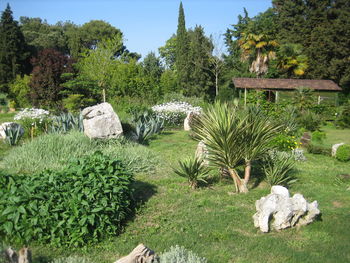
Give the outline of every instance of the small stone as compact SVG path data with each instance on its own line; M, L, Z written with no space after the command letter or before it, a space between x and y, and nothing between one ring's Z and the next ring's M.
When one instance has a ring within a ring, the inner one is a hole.
M117 263L156 263L156 257L155 252L148 248L142 244L139 244L130 254L114 262Z

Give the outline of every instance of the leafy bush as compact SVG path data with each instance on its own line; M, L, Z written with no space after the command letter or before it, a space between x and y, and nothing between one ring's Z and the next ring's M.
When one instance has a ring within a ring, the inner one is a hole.
M287 185L295 181L290 172L293 168L295 164L295 160L292 155L285 152L270 151L265 158L263 163L262 168L266 177L267 183L272 186L275 185Z
M280 151L286 151L288 152L297 148L300 146L300 143L297 141L295 136L287 135L283 133L281 133L274 138L271 144L271 146L275 148Z
M179 161L179 168L173 169L176 174L182 177L187 178L190 185L192 189L195 189L198 185L199 181L207 183L205 179L209 171L202 160L196 157L194 158L190 158L186 159L183 161Z
M344 108L340 114L336 121L336 125L341 128L349 128L350 126L350 103L348 103Z
M321 131L313 131L311 137L313 142L314 141L319 143L323 143L322 142L326 137L326 133Z
M320 115L316 114L311 111L306 111L300 115L297 120L297 121L300 126L300 127L304 128L309 131L314 131L319 130L323 122L323 121Z
M159 258L159 263L205 263L208 261L204 258L202 258L197 255L191 251L188 250L183 247L176 245L177 246L172 246L169 251L162 253Z
M328 147L317 145L315 145L311 143L312 144L308 144L307 147L308 152L314 154L320 154L328 156L331 156L331 148L326 148Z
M336 156L335 156L337 160L343 161L345 162L350 160L350 145L344 144L340 146L339 147L336 152Z
M42 243L49 242L56 245L77 246L101 240L102 237L114 235L119 231L122 221L126 219L130 209L132 189L131 185L133 181L132 176L121 161L112 159L96 151L94 154L72 161L61 171L48 170L30 175L3 175L0 179L0 194L2 198L0 202L0 233L11 241L27 242L36 240Z
M54 259L54 260L50 262L53 263L92 263L94 262L90 260L83 257L75 256L69 256L71 257L60 258Z

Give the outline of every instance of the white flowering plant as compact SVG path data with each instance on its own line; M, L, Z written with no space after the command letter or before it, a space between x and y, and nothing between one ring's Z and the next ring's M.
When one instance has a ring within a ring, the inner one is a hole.
M169 102L153 106L152 110L157 116L158 117L164 120L167 125L174 126L182 125L182 124L188 113L192 112L198 114L202 111L201 107L195 107L188 103L179 101L171 101L173 102Z
M19 121L27 132L30 132L30 136L33 137L38 135L44 132L47 132L48 128L48 124L52 121L50 117L50 112L46 110L42 109L32 108L26 108L14 115L14 120Z

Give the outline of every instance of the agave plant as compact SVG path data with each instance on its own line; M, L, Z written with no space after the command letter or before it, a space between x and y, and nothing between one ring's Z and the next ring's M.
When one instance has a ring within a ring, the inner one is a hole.
M199 180L200 181L206 183L208 182L204 179L206 178L209 171L208 167L204 164L203 160L200 159L196 157L192 157L179 162L179 167L173 169L176 174L182 177L183 177L187 178L191 188L193 189L197 188Z
M138 117L138 121L135 125L135 130L132 135L134 139L140 143L146 143L151 136L155 134L158 134L163 130L164 126L164 120L158 117L156 117L152 115L147 112L146 111L143 115Z
M19 141L23 135L23 133L22 129L20 125L10 125L6 127L4 131L6 135L6 141L9 145L13 146L17 145Z
M66 133L73 129L76 130L83 131L83 119L82 114L77 115L79 116L74 116L74 115L68 112L69 113L62 113L58 116L54 116L53 119L52 123L50 127L52 133Z

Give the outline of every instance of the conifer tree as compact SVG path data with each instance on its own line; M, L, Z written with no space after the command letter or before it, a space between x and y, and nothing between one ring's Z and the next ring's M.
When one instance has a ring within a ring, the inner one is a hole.
M23 73L25 69L25 62L27 58L28 54L26 51L26 46L25 42L24 37L18 25L18 22L13 19L11 8L10 8L9 3L6 8L3 12L1 16L0 23L0 92L8 92L8 83L15 79L17 74Z
M180 2L178 22L177 32L176 55L176 59L175 63L177 72L178 80L178 85L180 89L185 93L188 88L189 74L188 66L189 64L188 56L189 48L189 40L185 24L185 17L182 2Z

